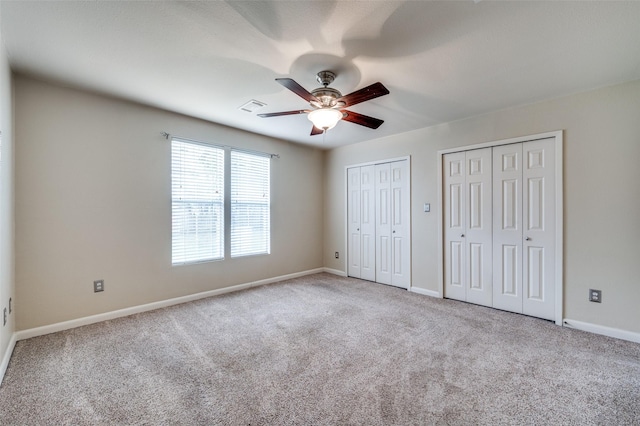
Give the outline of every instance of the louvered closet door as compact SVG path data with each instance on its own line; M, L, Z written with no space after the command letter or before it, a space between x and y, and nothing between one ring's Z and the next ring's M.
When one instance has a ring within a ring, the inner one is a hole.
M445 297L452 298L492 307L492 226L491 211L492 207L491 148L463 152L444 155L445 215Z

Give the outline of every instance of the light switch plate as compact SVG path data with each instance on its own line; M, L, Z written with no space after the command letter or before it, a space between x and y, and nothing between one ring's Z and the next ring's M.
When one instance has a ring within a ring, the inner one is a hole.
M424 212L430 212L430 203L424 203Z

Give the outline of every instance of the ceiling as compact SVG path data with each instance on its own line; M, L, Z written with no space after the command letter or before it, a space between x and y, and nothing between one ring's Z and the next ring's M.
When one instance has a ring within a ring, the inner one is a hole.
M265 135L322 148L331 148L404 132L498 110L640 78L640 2L631 2L355 1L315 1L99 2L1 1L0 8L3 37L12 67L17 72L138 102ZM260 118L257 113L305 109L309 104L273 79L290 76L309 91L319 86L314 74L325 69L338 73L332 86L345 94L380 81L391 91L388 95L350 107L353 111L386 120L377 131L343 121L324 135L309 136L311 124L304 115ZM265 107L251 114L238 108L253 99L266 103Z

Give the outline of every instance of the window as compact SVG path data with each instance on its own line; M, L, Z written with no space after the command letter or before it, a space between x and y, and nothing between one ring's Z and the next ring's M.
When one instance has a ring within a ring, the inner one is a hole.
M238 150L213 146L173 138L172 143L172 265L223 259L226 253L236 257L270 253L270 157ZM230 227L226 230L229 241L225 244L225 216L230 222Z
M224 258L224 149L173 139L172 144L171 164L172 170L172 264L178 264L219 259Z
M235 257L258 254L268 254L270 250L270 158L237 151L231 151L231 252L231 256Z

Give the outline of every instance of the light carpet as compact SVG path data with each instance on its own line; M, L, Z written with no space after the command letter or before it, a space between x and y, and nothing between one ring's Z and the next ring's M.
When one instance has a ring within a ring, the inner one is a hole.
M199 424L204 425L492 425L640 425L640 345L562 327L543 320L449 300L436 299L361 280L318 274L153 311L18 342L0 390L0 424L7 425Z

